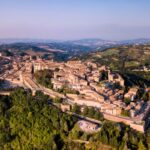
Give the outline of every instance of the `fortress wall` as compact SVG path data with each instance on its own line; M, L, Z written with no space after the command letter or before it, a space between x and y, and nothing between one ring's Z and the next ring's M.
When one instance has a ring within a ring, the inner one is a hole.
M136 130L144 133L145 131L144 127L145 125L132 124L130 124L130 127Z
M133 121L128 119L116 116L104 113L103 114L104 118L108 120L118 122L122 122L126 124L130 124L134 122Z
M95 102L91 100L91 101L80 100L76 100L73 102L79 104L77 105L82 105L94 107L99 107L100 109L101 105L99 102Z
M126 118L115 116L104 113L103 114L104 118L111 121L118 122L122 122L128 125L130 125L130 127L138 131L143 132L144 132L144 127L145 125L144 124L142 125L135 124L133 121Z
M8 95L9 97L10 93L11 92L4 92L6 91L2 92L4 91L0 92L0 95Z

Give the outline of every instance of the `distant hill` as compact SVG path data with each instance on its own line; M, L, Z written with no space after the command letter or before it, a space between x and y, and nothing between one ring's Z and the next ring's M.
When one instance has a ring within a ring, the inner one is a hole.
M85 46L92 47L96 47L108 45L112 45L129 44L150 44L150 39L148 38L141 38L129 40L122 40L118 41L112 40L106 40L98 38L87 38L87 39L71 40L66 41L60 40L44 39L0 39L0 45L5 44L22 43L37 43L35 44L39 43L43 43L46 44L50 43L54 43L61 44L59 43L68 44L72 44Z
M0 39L0 45L4 44L8 44L21 43L29 43L27 44L32 43L46 43L55 42L59 42L57 40L43 39L17 39L13 38L11 39L7 38L9 39Z
M117 45L117 42L113 41L106 40L100 39L82 39L80 40L72 41L68 41L68 43L72 43L78 45L88 46L93 48L97 48L96 49L100 47L109 46Z
M129 40L117 41L106 40L100 39L85 39L70 41L65 42L63 43L70 44L84 46L89 47L90 50L88 50L89 52L98 51L98 50L101 51L106 50L104 49L111 48L121 46L128 45L126 46L133 45L139 45L150 44L150 39L142 38L138 39Z
M148 39L138 39L134 40L118 41L114 41L99 39L85 39L70 41L63 41L49 40L45 40L23 39L0 39L0 51L4 53L10 54L10 52L13 53L20 55L19 54L37 55L48 58L52 58L56 60L63 61L70 59L76 56L77 57L81 55L84 55L90 52L101 51L102 51L109 48L118 47L124 45L136 45L145 44L149 43L150 45L150 40Z
M139 39L127 40L117 42L121 45L127 45L138 44L136 45L145 44L150 44L150 39L142 38Z
M10 53L14 55L26 54L27 55L38 55L44 57L49 57L59 61L63 60L63 61L75 56L79 54L83 54L88 52L92 50L90 47L80 45L61 43L54 42L50 43L20 43L4 44L0 45L0 52L1 52L5 55L10 54Z

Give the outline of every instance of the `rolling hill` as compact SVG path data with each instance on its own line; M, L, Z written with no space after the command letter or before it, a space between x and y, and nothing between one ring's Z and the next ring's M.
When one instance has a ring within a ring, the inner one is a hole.
M120 49L124 45L128 46L134 44L138 45L142 43L144 44L146 43L150 43L150 40L148 39L140 39L121 41L114 41L99 39L85 39L70 41L65 41L39 40L19 39L21 40L9 39L1 40L0 38L0 52L2 52L7 55L13 54L18 55L38 55L47 58L52 58L58 61L64 61L72 58L76 56L85 55L90 52L101 51L103 51L110 48L109 52L110 54L112 52L113 54L117 53L117 49L116 51L112 51L111 49L111 48L116 47L120 47ZM130 63L129 66L136 66L136 62L133 61L133 64ZM114 63L113 59L112 62Z

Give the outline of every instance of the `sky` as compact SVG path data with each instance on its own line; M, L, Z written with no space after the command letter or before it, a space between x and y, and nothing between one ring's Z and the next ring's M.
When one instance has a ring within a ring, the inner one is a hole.
M88 38L98 38L110 40L122 40L142 38L150 38L150 0L0 0L0 38L18 38L41 39L45 39L68 40Z

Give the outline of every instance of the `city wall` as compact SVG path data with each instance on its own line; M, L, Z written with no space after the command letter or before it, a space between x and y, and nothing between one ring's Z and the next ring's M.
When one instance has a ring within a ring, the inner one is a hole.
M1 90L0 95L8 95L9 96L11 92L8 92L2 91Z
M142 124L143 125L136 124L131 120L126 118L115 116L109 114L103 113L104 118L111 121L118 122L122 122L128 125L130 125L130 127L136 130L144 133L144 126L146 125Z

